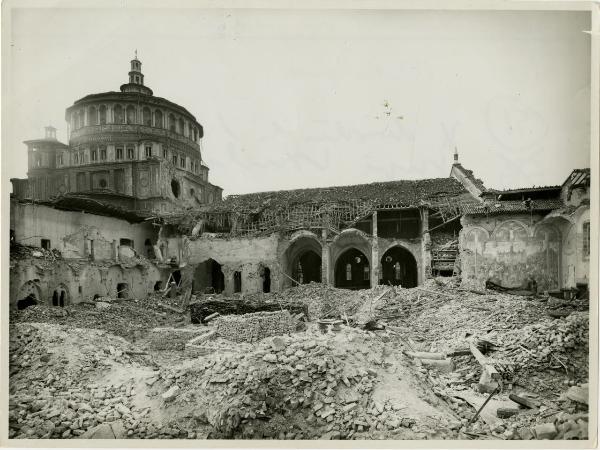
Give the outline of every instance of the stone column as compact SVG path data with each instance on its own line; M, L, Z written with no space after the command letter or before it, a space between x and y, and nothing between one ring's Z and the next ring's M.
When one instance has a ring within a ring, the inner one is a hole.
M371 267L370 284L372 288L378 285L379 279L379 252L378 239L377 216L377 211L374 211L372 215L372 236L371 263Z
M423 283L427 279L431 277L431 243L429 231L429 212L427 208L423 208L420 210L421 224L421 267L419 284Z
M322 257L321 266L321 271L322 283L329 285L331 284L330 280L329 271L329 256L330 254L329 249L329 245L327 241L328 231L326 228L323 228L321 233L322 241L322 252L321 259Z
M118 245L116 239L112 241L112 249L113 259L116 261L120 260L119 259L118 254L119 256L118 249Z

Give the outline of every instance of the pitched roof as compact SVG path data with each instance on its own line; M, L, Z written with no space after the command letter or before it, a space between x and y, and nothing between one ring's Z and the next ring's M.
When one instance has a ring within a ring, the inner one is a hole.
M485 215L508 213L524 213L534 211L549 211L564 207L562 200L558 199L543 199L541 200L533 200L530 202L517 200L501 201L491 202L487 201L483 203L475 204L466 204L461 206L462 214Z

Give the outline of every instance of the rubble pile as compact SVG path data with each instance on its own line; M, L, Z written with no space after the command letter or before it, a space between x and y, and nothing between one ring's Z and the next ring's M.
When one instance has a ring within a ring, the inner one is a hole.
M150 330L146 341L149 348L156 350L184 350L186 343L197 336L205 333L204 329L192 326L193 327L170 328L155 328Z
M145 356L141 355L125 340L97 330L68 328L49 324L13 324L10 331L10 367L9 436L16 438L71 438L80 436L104 422L112 422L118 439L132 434L150 411L133 407L132 401L136 393L133 381L113 384L98 382L99 374L107 372L116 365L132 369L150 363Z
M364 353L369 359L381 352L381 342L370 333L345 327L337 334L320 334L315 328L305 333L265 339L251 350L223 355L215 354L183 370L173 371L166 369L161 371L162 389L176 392L172 407L185 410L187 405L193 405L196 420L213 425L215 437L227 438L334 439L348 439L357 434L389 430L403 430L406 434L422 432L420 423L405 411L406 406L383 399L375 401L372 395L380 380L381 365L365 364ZM175 417L174 421L181 422L182 418ZM201 412L205 412L205 416L197 417Z
M130 300L119 302L111 302L79 303L62 308L49 306L41 304L31 306L23 310L11 310L10 315L10 323L24 323L35 322L52 323L77 328L101 329L116 335L124 337L134 342L146 335L151 328L172 325L178 321L180 317L173 317L172 313L147 307L145 300ZM98 307L97 304L103 304L105 307Z
M219 317L215 321L216 334L221 337L236 342L256 342L267 337L271 336L288 334L295 330L295 323L288 310L272 312L263 312L240 315L232 315Z
M567 375L572 377L576 376L580 380L587 380L588 374L589 314L585 312L575 312L562 319L545 319L537 323L526 326L519 330L510 331L504 335L503 342L507 349L504 356L509 357L520 371L528 372L552 367L566 371Z
M252 299L259 296L271 300L294 303L299 303L307 306L310 320L315 320L323 318L335 318L346 317L351 318L365 303L369 302L375 298L389 287L383 286L377 286L373 289L369 289L352 291L344 289L335 288L325 284L311 282L311 283L299 285L280 292L247 296L247 299Z

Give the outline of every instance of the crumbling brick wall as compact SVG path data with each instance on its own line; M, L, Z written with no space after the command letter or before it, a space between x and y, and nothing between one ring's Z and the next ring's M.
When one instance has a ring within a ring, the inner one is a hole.
M287 310L282 311L253 313L241 315L231 315L219 317L215 322L215 328L218 336L235 342L255 342L270 336L281 335L291 333L294 329L293 319Z

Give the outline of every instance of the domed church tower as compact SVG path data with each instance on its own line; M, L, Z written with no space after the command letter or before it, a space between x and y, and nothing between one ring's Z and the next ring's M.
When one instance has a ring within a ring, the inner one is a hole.
M55 140L46 144L44 140L26 141L31 153L48 148L61 156L52 157L52 170L41 171L36 182L45 188L41 190L23 186L23 180L13 180L15 196L46 200L63 194L74 193L83 194L109 204L142 213L166 212L186 207L196 207L221 200L222 189L208 182L209 167L202 160L202 147L203 127L187 109L166 99L154 96L151 88L145 86L141 62L135 53L128 74L128 82L120 86L120 92L111 91L85 96L66 109L69 146ZM50 161L50 157L42 158L41 162ZM30 159L30 179L32 168Z

